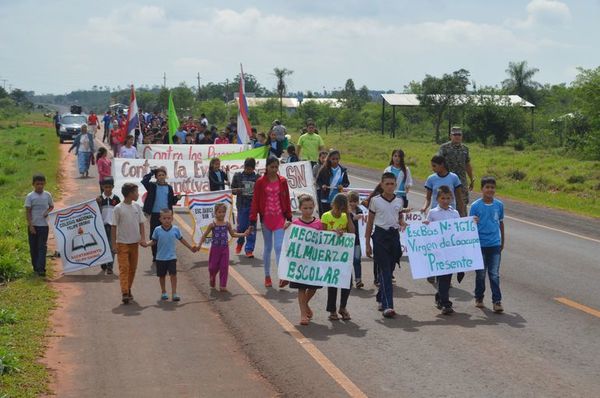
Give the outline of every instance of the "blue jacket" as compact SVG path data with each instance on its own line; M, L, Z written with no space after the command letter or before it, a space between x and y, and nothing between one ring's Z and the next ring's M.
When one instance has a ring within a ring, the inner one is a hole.
M156 189L157 185L156 182L152 182L150 181L153 175L154 175L154 171L152 171L145 175L141 181L147 192L147 195L143 205L143 212L147 214L152 214L152 209L154 205L156 194ZM171 185L168 185L168 207L171 211L173 207L179 200L179 197L176 196Z
M76 149L75 154L78 154L82 133L81 133L74 137L74 139L73 143L69 150L69 152L74 148ZM92 155L95 153L94 142L94 137L90 132L86 133L88 135L88 139L90 143L90 148Z

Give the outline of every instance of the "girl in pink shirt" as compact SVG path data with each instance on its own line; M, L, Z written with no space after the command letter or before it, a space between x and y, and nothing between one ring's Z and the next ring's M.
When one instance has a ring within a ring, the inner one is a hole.
M98 175L100 186L101 195L103 191L102 183L105 178L110 177L112 173L111 170L111 165L112 165L111 161L108 157L108 153L106 147L99 147L97 154L97 158L96 162L98 170Z
M300 325L308 325L313 315L313 313L308 304L315 294L317 289L321 289L321 286L310 285L297 282L290 282L290 287L298 289L298 300L301 316ZM292 224L314 229L319 230L323 229L320 219L313 216L315 205L315 200L309 195L303 194L298 197L299 209L301 212L301 217L294 220Z

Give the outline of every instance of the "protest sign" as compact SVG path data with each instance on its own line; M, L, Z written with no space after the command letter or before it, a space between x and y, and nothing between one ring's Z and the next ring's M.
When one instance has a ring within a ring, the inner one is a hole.
M414 279L460 272L472 271L484 268L477 227L471 216L463 218L432 222L427 225L419 223L409 225L406 230L407 248L412 275Z
M114 158L112 164L113 169L112 173L115 183L115 192L119 193L124 183L135 183L138 187L140 196L138 201L140 204L145 200L146 194L146 190L141 184L141 180L143 176L150 172L151 168L162 166L167 168L167 183L172 186L175 194L187 194L203 192L209 192L209 182L208 175L209 171L207 162L197 162L189 160L174 160L134 159ZM231 173L243 170L243 160L221 161L221 169L228 169ZM264 160L257 160L257 168L264 167ZM177 206L185 206L184 202L180 201Z
M418 223L422 223L426 218L425 214L418 211L414 212L403 213L404 221L409 225ZM403 253L407 253L407 241L406 237L407 235L405 230L400 233L400 240Z
M207 163L213 158L228 154L245 151L248 146L240 144L196 145L182 145L146 144L137 146L138 156L141 159L172 160L190 160Z
M286 229L278 269L278 275L280 279L312 285L345 288L350 288L355 235L348 233L339 236L333 231L322 231L304 227L299 225L292 224Z
M200 242L202 235L207 228L214 220L214 205L218 203L225 203L227 210L225 220L231 223L233 222L232 205L233 202L231 190L218 191L192 194L187 196L188 202L188 207L193 223L193 235L192 239L196 246ZM203 244L202 249L209 250L212 238L210 234Z
M63 265L63 271L66 273L113 261L108 239L106 235L100 210L95 199L49 213L49 224L53 226L57 246Z
M298 201L297 198L303 194L308 194L312 196L317 203L317 201L315 185L310 162L306 161L301 162L285 163L280 164L279 171L280 175L287 179L289 188L292 212L299 211Z

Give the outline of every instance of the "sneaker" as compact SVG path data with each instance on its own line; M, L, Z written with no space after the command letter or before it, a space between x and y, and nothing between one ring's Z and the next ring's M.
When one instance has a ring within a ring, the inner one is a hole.
M395 315L396 314L394 310L390 308L383 310L383 316L387 318L393 318Z
M392 275L392 279L391 277L392 283L396 283L396 279L394 275Z
M356 288L360 288L364 287L364 283L360 280L362 279L357 279L356 282Z
M177 294L173 294L172 297L172 301L177 302L179 302L181 299L179 295Z
M449 315L455 312L451 306L446 306L448 307L443 307L443 309L441 311L442 314L445 315Z
M108 275L112 275L113 273L113 272L112 268L107 268L106 274Z
M241 253L243 246L242 244L237 244L235 250L235 254L239 254L238 255Z
M265 279L265 287L269 288L272 287L272 281L270 276L266 276Z
M285 280L280 280L279 283L279 288L283 288L289 284L289 281Z
M501 302L497 302L493 304L493 311L497 313L502 313L504 310L502 305Z
M245 254L247 258L254 258L254 255L252 251L247 251Z
M162 301L165 301L169 299L169 297L167 293L162 293L161 298Z
M483 299L475 299L475 306L478 308L485 308L485 306L483 302Z
M122 300L123 304L129 304L130 299L128 293L127 295L126 293L122 295Z

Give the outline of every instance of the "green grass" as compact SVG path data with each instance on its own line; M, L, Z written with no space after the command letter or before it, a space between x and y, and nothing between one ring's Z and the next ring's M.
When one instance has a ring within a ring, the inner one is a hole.
M473 167L476 180L484 175L494 175L498 180L498 196L515 199L532 204L559 209L586 216L600 217L600 162L580 160L547 150L531 150L516 151L511 147L485 147L476 143L468 143ZM392 149L402 148L406 154L406 160L414 177L423 180L431 174L430 159L437 151L440 145L403 137L394 139L375 133L360 133L338 132L326 134L321 132L327 147L334 147L342 151L342 163L353 164L383 170L389 163ZM297 135L293 135L294 141L297 141ZM478 190L477 183L474 189Z
M52 129L28 126L27 122L41 119L37 115L31 119L20 121L20 127L8 128L8 124L17 125L10 122L0 125L0 134L3 144L0 148L0 224L0 337L0 358L2 371L0 375L0 397L34 397L47 392L49 376L46 368L37 361L44 352L45 339L50 311L54 307L56 294L41 278L34 276L31 268L28 248L26 223L23 205L25 195L31 191L31 175L37 172L45 173L48 183L46 189L56 194L59 157L58 141Z

